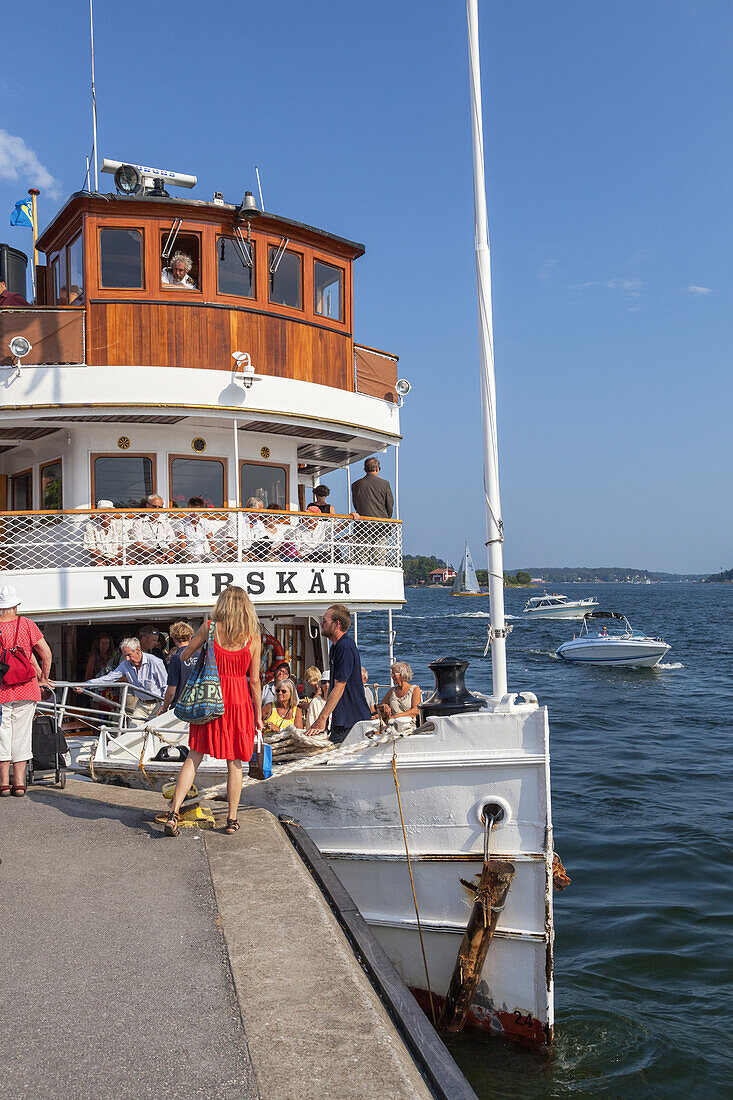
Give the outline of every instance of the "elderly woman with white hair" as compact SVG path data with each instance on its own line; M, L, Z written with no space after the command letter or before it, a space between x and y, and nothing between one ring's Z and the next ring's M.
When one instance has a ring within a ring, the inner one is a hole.
M405 662L396 662L391 665L390 671L393 685L388 691L380 707L381 714L387 722L391 719L416 719L418 715L418 708L421 702L421 691L418 685L414 685L410 683L413 674L410 666Z
M162 284L189 289L196 289L196 284L189 274L193 266L193 261L189 255L177 250L169 261L169 265L162 270L161 279Z

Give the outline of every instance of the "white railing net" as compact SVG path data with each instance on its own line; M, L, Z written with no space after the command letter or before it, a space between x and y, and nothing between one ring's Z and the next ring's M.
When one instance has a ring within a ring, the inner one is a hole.
M285 563L341 564L402 568L401 524L387 521L300 513L249 512L233 509L207 510L147 509L109 512L0 513L0 571L33 571L101 567L108 568L205 562L236 563Z

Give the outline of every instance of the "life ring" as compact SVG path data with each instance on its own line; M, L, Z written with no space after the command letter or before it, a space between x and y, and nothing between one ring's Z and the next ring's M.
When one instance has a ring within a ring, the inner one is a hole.
M285 658L285 652L283 647L276 637L265 632L262 637L261 658L261 675L264 681L269 683L274 677L274 669L275 665Z

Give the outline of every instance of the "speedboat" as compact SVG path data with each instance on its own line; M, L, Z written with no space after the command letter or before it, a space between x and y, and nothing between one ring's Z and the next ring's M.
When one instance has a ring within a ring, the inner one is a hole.
M626 616L618 612L596 611L585 614L580 634L558 648L556 655L566 661L624 667L655 667L671 647L660 638L654 638L633 630ZM625 629L620 633L608 633L607 620L622 622Z
M561 594L549 594L545 592L542 596L531 597L527 602L523 610L523 614L535 618L582 618L599 605L593 597L573 600Z

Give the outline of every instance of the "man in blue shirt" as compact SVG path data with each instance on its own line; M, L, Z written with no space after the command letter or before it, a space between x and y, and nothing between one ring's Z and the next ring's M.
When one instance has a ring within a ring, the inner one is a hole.
M361 668L361 659L356 645L348 633L351 623L351 614L344 605L336 604L328 608L321 620L322 631L332 644L329 658L330 678L330 690L323 710L307 732L312 734L324 732L329 716L331 720L330 740L337 744L343 742L354 724L371 719L371 713L365 697Z
M126 679L133 688L140 688L156 697L152 699L148 696L137 696L134 691L129 692L126 707L127 715L138 720L143 720L157 714L166 689L167 681L167 672L164 662L150 653L143 652L138 638L128 637L123 640L120 646L123 659L114 671L84 682L90 686L102 685Z

